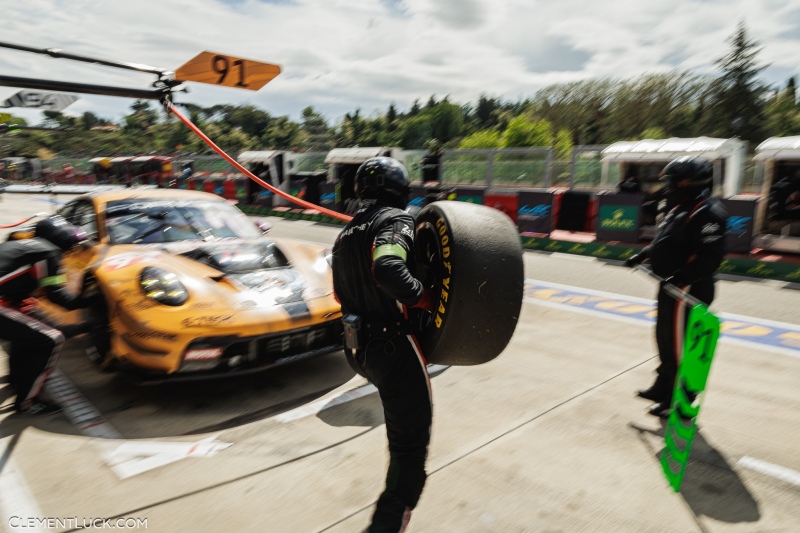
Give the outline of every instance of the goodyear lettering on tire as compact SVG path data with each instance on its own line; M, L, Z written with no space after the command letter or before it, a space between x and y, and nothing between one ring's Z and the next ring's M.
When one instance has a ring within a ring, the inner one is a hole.
M434 319L435 327L441 328L447 309L446 305L448 301L450 288L450 279L452 275L452 262L448 260L450 256L450 234L449 229L444 219L440 217L437 219L435 224L439 235L443 259L442 264L443 268L442 275L442 284L438 307Z
M418 337L422 351L429 363L463 366L482 364L495 358L504 350L515 330L521 308L524 285L524 267L519 235L515 226L505 214L488 206L460 202L438 201L426 206L417 213L415 220L417 224L415 254L419 273L434 290L438 300L428 321L421 321Z

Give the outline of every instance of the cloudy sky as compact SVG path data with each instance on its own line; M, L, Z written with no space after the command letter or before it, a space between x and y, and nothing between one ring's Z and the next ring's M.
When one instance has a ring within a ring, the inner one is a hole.
M333 124L345 113L360 108L363 115L385 111L392 102L401 112L409 109L416 98L424 104L430 95L460 103L475 102L481 93L511 101L532 96L538 89L551 84L604 76L627 78L679 68L701 73L714 71L714 60L728 51L726 40L744 20L751 37L761 42L760 63L771 65L764 73L764 81L784 85L789 76L800 73L800 0L671 0L657 3L640 0L39 0L0 0L3 30L0 41L38 48L59 48L68 53L174 69L205 50L281 65L282 73L258 92L192 83L189 94L179 94L175 100L208 106L219 103L252 103L276 116L287 115L297 121L303 108L310 104ZM0 75L144 88L148 88L153 76L0 48ZM116 120L128 112L132 99L83 95L65 111L73 115L87 111ZM34 124L41 119L40 112L12 109ZM17 92L19 88L0 87L0 102Z

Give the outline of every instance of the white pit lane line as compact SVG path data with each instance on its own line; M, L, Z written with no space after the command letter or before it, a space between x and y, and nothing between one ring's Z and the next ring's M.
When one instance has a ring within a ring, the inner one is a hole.
M369 395L377 392L376 386L370 384L345 391L335 396L314 402L285 412L271 418L277 422L286 423L298 420L306 417L315 415L326 409L352 401ZM428 374L432 377L450 367L445 365L428 365Z
M800 472L766 461L747 456L743 456L738 462L740 466L754 471L780 480L798 487L800 487Z
M655 310L655 301L643 298L550 282L525 278L526 293L523 297L523 301L530 304L562 310L642 326L651 327L655 326L655 318L643 318L639 313L629 316L614 312L608 312L588 307L555 301L550 301L528 295L529 285L533 285L543 289L555 289L578 295L594 296L611 301L627 302L633 305L637 304L650 307ZM729 335L723 331L718 342L730 343L800 359L800 346L796 348L760 342L756 339L751 339ZM715 311L712 305L712 311L723 321L741 322L746 324L786 330L788 335L800 335L800 326L790 323L786 323L765 319Z
M45 516L40 509L27 484L24 477L18 468L13 458L9 457L4 461L0 460L0 520L2 520L2 527L9 531L25 531L33 533L38 533L47 531L34 521L30 526L26 520ZM5 448L0 455L4 457L7 452Z
M184 442L149 440L127 441L57 368L49 378L46 386L48 392L56 402L61 405L64 413L73 425L84 435L93 439L103 460L121 480L190 457L211 457L233 445L233 443L218 442L216 435L193 442ZM275 416L271 419L277 422L286 423L314 415L326 409L346 403L376 393L377 389L373 385L369 384L357 388L345 391L335 396L311 403ZM427 370L432 377L450 367L443 365L430 365Z
M211 457L232 445L231 443L216 442L217 435L205 438L195 442L185 442L142 440L127 441L57 368L47 381L46 387L49 394L62 408L64 413L73 425L84 435L93 439L104 461L120 479L125 479L168 464L190 457Z

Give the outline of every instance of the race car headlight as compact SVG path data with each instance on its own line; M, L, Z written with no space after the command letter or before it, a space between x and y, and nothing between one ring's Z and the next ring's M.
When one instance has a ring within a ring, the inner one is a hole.
M332 264L332 257L329 250L326 250L316 259L312 265L314 272L318 274L325 274L329 272Z
M184 304L188 298L188 292L181 282L178 280L177 275L164 269L156 267L149 266L142 269L140 276L140 284L146 296L162 304L173 306L179 306Z

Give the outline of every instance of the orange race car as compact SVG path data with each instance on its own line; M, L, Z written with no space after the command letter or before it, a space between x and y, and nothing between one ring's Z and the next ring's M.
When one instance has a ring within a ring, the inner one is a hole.
M37 307L54 322L66 324L87 320L92 324L93 356L103 368L118 366L136 370L152 380L209 377L255 371L342 349L341 310L333 295L328 249L311 243L264 237L265 223L255 223L229 202L210 193L168 189L127 189L79 196L59 209L58 214L85 229L91 240L80 249L66 255L64 263L72 290L95 296L97 302L88 310L68 312L44 300Z

